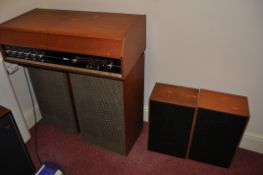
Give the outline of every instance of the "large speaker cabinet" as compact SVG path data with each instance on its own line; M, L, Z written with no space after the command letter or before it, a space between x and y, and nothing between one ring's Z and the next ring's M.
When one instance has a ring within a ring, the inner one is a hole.
M0 107L0 140L1 138L0 147L0 161L1 163L0 174L5 174L20 175L22 174L33 175L35 171L35 169L24 143L20 133L17 127L11 111L1 106Z
M8 21L0 25L0 38L1 50L5 61L18 64L27 67L38 102L41 113L44 119L65 130L74 132L79 131L82 137L88 142L118 153L124 155L128 154L132 146L138 137L142 129L143 117L144 64L144 51L146 47L146 15L110 13L77 11L42 9L35 9L31 11Z
M150 99L150 117L148 148L150 150L204 162L224 167L229 167L244 131L249 117L248 102L246 97L201 89L200 90L177 86L157 83L152 92Z

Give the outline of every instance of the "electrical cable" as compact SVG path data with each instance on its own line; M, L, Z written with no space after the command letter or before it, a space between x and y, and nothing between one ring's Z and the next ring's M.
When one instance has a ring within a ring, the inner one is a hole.
M33 96L33 90L32 92L29 80L29 77L27 72L24 66L23 69L23 70L26 80L29 91L30 96L33 109L34 121L34 132L35 148L36 155L38 162L39 160L40 165L44 164L43 163L39 155L38 148L38 142L37 138L38 140L37 134L38 136L37 127L37 120L36 113Z

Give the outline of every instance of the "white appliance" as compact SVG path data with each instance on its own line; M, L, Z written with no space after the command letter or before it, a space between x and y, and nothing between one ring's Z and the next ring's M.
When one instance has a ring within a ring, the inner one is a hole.
M29 140L30 136L30 134L27 127L19 105L15 94L9 78L5 69L3 62L3 58L0 52L0 105L1 105L11 110L21 134L24 141L25 142Z

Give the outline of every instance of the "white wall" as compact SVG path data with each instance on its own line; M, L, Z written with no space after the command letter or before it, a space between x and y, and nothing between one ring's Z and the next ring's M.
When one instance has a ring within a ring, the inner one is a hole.
M2 22L10 19L28 11L35 8L40 7L44 7L44 0L22 0L24 1L18 0L0 0L0 23L2 23Z
M145 83L145 105L147 106L149 95L156 81L170 83L199 88L204 88L238 94L248 96L251 114L251 118L243 140L241 146L258 151L263 153L263 95L262 91L263 87L263 19L263 0L168 0L164 1L158 0L135 0L131 1L115 0L46 0L46 8L69 9L112 12L138 13L147 15L147 41ZM256 142L257 144L251 145L252 142Z

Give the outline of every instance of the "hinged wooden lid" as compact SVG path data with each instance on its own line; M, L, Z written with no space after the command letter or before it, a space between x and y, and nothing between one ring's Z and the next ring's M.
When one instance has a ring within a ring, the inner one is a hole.
M178 105L191 107L195 108L197 106L198 90L198 89L191 88L179 86L164 84L160 83L156 83L154 88L151 94L150 99L150 100L173 104Z
M45 33L59 35L72 36L88 38L104 39L117 40L122 40L129 31L143 16L143 15L120 14L116 13L89 12L83 11L56 10L46 9L35 9L18 17L1 24L1 28L11 30L32 32L41 33Z
M198 107L221 112L248 117L249 117L249 114L248 101L247 97L231 94L226 93L218 92L202 89L200 91L198 103Z

